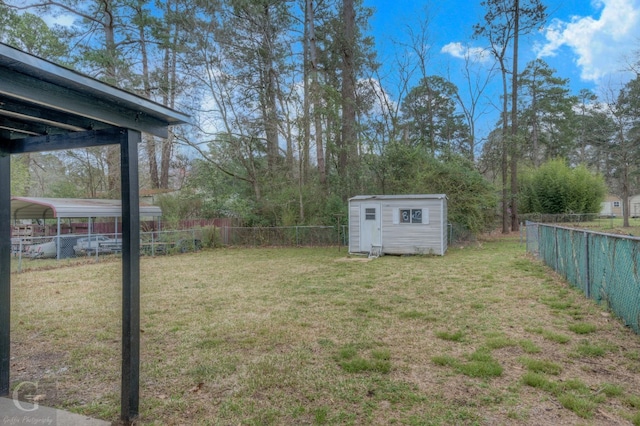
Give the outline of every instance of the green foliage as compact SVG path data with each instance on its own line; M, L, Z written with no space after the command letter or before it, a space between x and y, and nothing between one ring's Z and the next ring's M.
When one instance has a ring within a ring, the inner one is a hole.
M575 323L577 324L573 324L569 325L569 330L570 330L577 334L587 334L595 332L597 328L595 325L587 323Z
M460 340L461 342L465 334L461 331L452 332L443 331L439 331L435 332L436 337L437 337L443 340L459 342Z
M64 36L60 30L56 28L52 29L47 25L43 19L36 15L28 12L18 13L11 9L4 6L0 5L0 41L8 44L27 52L43 58L60 62L60 58L66 55L69 49L67 45L63 40Z
M521 177L521 193L520 212L525 213L562 214L567 213L597 213L606 193L606 186L602 176L591 174L585 166L579 166L573 169L568 166L564 160L556 159L543 164L540 168L526 170Z
M456 113L456 105L454 100L457 92L455 85L439 76L429 76L422 79L416 87L412 88L404 99L400 107L406 122L407 137L412 145L429 152L434 155L438 152L447 152L462 147L469 137L469 128L464 122L462 115Z
M385 172L379 175L379 184L385 194L446 194L448 198L448 217L450 222L461 225L473 233L478 233L493 227L497 201L495 188L480 175L471 162L461 156L452 154L436 158L432 157L425 151L417 147L411 147L395 142L387 147L383 156L384 163L378 166Z
M622 386L609 383L603 383L600 391L606 395L608 397L617 397L622 395L623 394L623 390Z
M625 404L626 404L631 407L636 409L640 409L640 396L638 395L630 394L632 395L627 395L625 399L624 400Z
M548 391L553 391L555 388L555 384L546 377L541 374L529 371L522 376L522 381L525 385L541 389Z
M562 367L559 365L550 361L544 360L534 359L525 357L521 357L520 362L530 371L536 373L544 373L548 374L557 375L562 371Z
M517 341L514 340L505 336L496 336L487 340L485 344L487 348L492 350L515 346L518 344Z
M522 103L521 120L526 123L528 128L535 128L536 131L529 135L530 145L525 148L535 165L541 158L548 159L560 156L567 156L575 146L575 133L574 128L576 124L574 107L578 100L576 96L570 96L569 80L555 76L556 71L540 58L528 63L518 82L523 93L520 99Z
M568 343L572 339L565 335L552 332L552 331L541 328L535 328L533 329L527 330L541 335L546 339L557 343L564 344Z
M49 190L52 197L59 198L82 198L86 195L82 191L77 185L70 181L66 180L60 180L52 183Z
M532 341L528 339L524 339L519 342L520 347L522 348L525 353L531 353L529 354L537 353L541 352L541 349Z
M351 373L376 372L385 374L391 372L390 352L387 350L375 350L370 352L370 357L366 358L359 355L355 345L344 345L338 352L335 357L336 360L344 371Z
M202 241L203 247L214 248L222 246L222 238L220 234L220 228L213 226L202 229Z
M28 168L25 163L22 159L16 156L12 156L10 161L11 165L10 164L11 170L10 169L11 179L11 194L15 196L26 196L29 184L29 172Z
M455 358L451 356L447 355L438 355L440 356L435 356L432 358L432 362L437 365L442 366L450 366L450 367L454 366L458 364L458 360Z
M499 376L503 373L503 368L491 355L490 351L484 349L480 349L467 356L468 362L463 362L453 357L446 355L433 357L432 362L437 365L452 367L460 373L470 377L483 378L490 378Z
M503 367L492 357L490 352L486 350L479 350L469 355L469 362L459 365L458 368L460 372L470 377L487 378L496 377L501 375L503 371Z
M169 226L177 224L181 220L200 216L197 214L193 216L194 211L199 213L202 201L195 197L190 197L187 192L183 192L179 195L163 195L158 198L157 204L161 208L163 217L163 222Z
M558 395L558 401L566 408L572 411L580 417L589 419L593 417L593 412L597 406L597 404L589 398L580 396L574 395L570 393L567 393Z
M607 351L607 349L601 346L592 343L586 340L580 342L578 346L575 349L575 355L579 357L599 357L604 355Z

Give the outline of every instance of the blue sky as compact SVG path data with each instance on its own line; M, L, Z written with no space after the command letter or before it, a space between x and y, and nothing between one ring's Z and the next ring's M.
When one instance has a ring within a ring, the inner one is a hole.
M640 57L640 0L542 0L548 7L549 20L541 31L521 39L520 70L531 60L540 57L557 71L556 75L570 80L571 91L576 94L583 88L591 89L605 101L633 76L628 72L623 72L634 60L634 56ZM437 1L393 0L364 0L364 4L376 10L370 21L370 34L375 37L379 60L383 65L381 72L383 88L398 100L396 90L398 80L395 56L402 53L403 49L398 43L406 42L408 29L418 27L427 16L429 20L429 37L427 41L430 53L427 73L431 75L447 76L462 89L465 83L460 73L465 61L461 59L468 50L487 48L482 40L472 40L473 25L483 21L484 9L481 5L481 0L444 0ZM494 125L497 114L493 106L489 106L479 132L481 136L486 135ZM497 100L502 92L494 85L485 93L489 99ZM476 62L477 69L482 70L489 66L488 57L485 62ZM64 22L65 14L56 19Z
M633 60L633 56L640 56L640 0L557 0L552 2L543 0L550 18L542 30L521 40L520 71L528 61L540 57L557 71L556 75L569 79L572 91L577 94L580 89L589 88L604 99L611 90L617 91L632 75L628 72L623 72ZM383 64L393 72L393 56L398 50L397 41L406 41L407 27L416 26L420 20L429 17L429 44L431 55L428 74L446 75L449 69L453 81L460 86L463 81L456 81L456 72L463 64L461 57L467 49L487 47L482 40L472 40L473 24L483 22L484 9L480 4L480 0L467 0L432 2L417 2L409 0L364 0L366 6L373 7L376 11L370 22L371 34L375 37L379 58Z

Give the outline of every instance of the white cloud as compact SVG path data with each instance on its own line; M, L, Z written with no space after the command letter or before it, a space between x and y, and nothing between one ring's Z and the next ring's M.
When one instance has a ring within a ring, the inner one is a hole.
M483 48L466 46L459 42L451 42L441 48L441 53L445 53L450 55L456 58L463 59L469 59L474 62L487 62L490 58L490 54L488 50Z
M632 54L640 36L640 0L594 0L592 6L601 11L599 17L586 16L588 17L573 16L569 22L555 19L546 30L545 35L547 42L538 49L538 57L555 56L563 46L570 48L576 55L575 63L580 67L582 79L586 80L597 81L609 74L619 72L624 66L624 59Z
M51 27L55 25L59 25L65 27L70 27L74 24L76 17L72 15L68 14L60 14L54 15L46 14L40 16L49 27Z

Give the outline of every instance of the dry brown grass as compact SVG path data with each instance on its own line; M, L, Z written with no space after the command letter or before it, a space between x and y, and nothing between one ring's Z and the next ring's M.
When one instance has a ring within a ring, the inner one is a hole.
M368 262L356 261L335 249L228 249L142 260L141 423L162 425L263 424L620 424L640 423L640 338L524 253L516 242L498 239L448 251L446 257L383 257ZM45 403L113 421L119 416L120 304L120 265L115 261L13 275L12 383L37 382ZM498 377L483 375L482 357L496 361L503 370ZM570 330L577 322L596 326L592 333L578 334ZM550 369L552 373L530 371L536 366ZM571 403L585 401L586 409ZM531 385L538 377L542 385Z

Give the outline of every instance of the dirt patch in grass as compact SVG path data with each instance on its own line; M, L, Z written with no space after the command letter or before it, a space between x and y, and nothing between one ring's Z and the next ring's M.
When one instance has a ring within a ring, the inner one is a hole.
M351 256L347 257L342 257L334 260L337 262L368 262L374 259L375 258L371 258L363 256L358 256L360 257L354 256Z
M334 249L239 249L206 251L194 254L142 259L140 424L161 425L198 424L517 424L638 424L640 408L640 338L533 258L513 239L494 238L461 248L453 248L443 257L413 257L348 258ZM120 358L120 262L110 262L12 275L12 387L31 381L39 387L19 394L22 399L44 394L42 403L113 421L119 416Z

